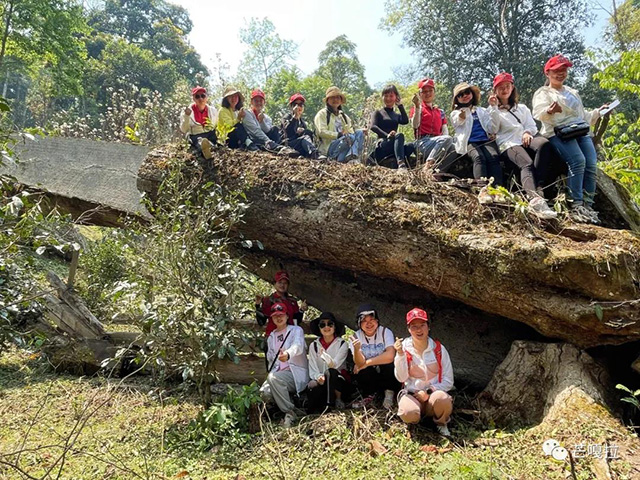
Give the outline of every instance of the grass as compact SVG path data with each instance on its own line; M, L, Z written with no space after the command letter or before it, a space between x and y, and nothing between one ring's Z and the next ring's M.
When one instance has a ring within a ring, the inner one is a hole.
M127 379L81 378L53 373L41 358L13 349L0 359L0 480L24 478L1 462L16 460L8 453L26 449L19 458L21 469L39 479L59 458L65 441L80 423L86 422L68 451L60 479L90 479L254 479L259 478L288 479L539 479L549 480L571 478L569 463L554 463L542 454L542 442L551 436L570 449L576 435L582 435L585 443L603 439L619 446L620 459L610 461L609 466L618 479L638 479L638 442L615 421L601 420L591 432L578 416L567 421L505 431L488 429L470 416L458 413L452 425L454 442L438 436L429 426L405 426L392 415L379 410L342 412L303 418L295 428L285 431L275 422L264 421L261 434L253 436L249 444L240 448L221 447L202 454L174 441L201 409L196 400L180 391L163 391L151 385L148 378L136 377ZM576 459L576 479L593 479L596 463L592 458Z

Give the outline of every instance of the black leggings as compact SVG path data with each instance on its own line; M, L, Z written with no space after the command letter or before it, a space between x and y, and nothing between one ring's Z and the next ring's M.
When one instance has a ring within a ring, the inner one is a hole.
M302 156L307 157L311 157L317 150L311 139L308 135L303 135L303 136L296 138L288 140L288 146L299 152Z
M357 385L357 387L362 396L366 396L387 390L399 391L401 386L394 374L394 363L368 367L353 376L354 381Z
M325 381L323 385L318 384L317 386L307 391L308 404L307 409L309 413L321 411L328 406L335 406L336 391L341 393L341 399L347 403L350 389L350 385L339 371L335 369L329 369L325 374Z
M379 143L374 152L374 157L377 162L393 155L396 160L403 160L415 152L415 147L413 143L405 144L405 139L403 133L398 133L393 137L384 139Z
M233 149L242 148L246 148L246 141L248 137L246 131L244 127L241 123L237 123L228 135L227 142L227 146Z
M210 130L212 131L205 132L198 134L193 134L189 135L189 140L192 147L196 149L196 151L201 152L201 148L200 144L198 140L201 138L207 138L213 145L217 145L217 138L215 130Z
M502 169L500 164L499 155L500 155L498 147L495 141L478 143L469 143L467 155L473 162L473 169L474 179L494 177L494 185L503 185L503 180Z

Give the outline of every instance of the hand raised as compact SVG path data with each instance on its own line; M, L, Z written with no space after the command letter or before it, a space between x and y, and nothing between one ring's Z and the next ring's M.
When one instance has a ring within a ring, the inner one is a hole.
M278 358L281 362L287 362L289 359L289 355L281 349L279 353Z
M418 93L415 93L412 98L412 102L416 108L420 106L421 101L420 97Z
M491 94L493 95L490 95L488 100L490 105L493 106L497 106L498 104L498 99L496 95L495 94Z
M308 305L306 299L304 299L300 302L299 309L300 311L304 312L308 309Z
M403 356L404 354L403 346L402 345L402 339L400 338L396 338L394 345L394 347L396 351L399 356Z
M350 339L352 343L354 350L360 350L361 348L361 342L354 334Z
M184 111L185 116L186 115L190 115L192 110L191 107L186 107Z
M547 113L552 114L557 113L561 113L563 110L560 104L559 103L554 101L549 107L547 110Z

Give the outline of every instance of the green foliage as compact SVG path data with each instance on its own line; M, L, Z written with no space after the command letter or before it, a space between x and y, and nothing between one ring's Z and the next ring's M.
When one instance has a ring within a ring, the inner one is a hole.
M617 384L616 389L620 390L628 394L628 396L622 397L621 401L628 403L634 406L638 413L640 413L640 389L633 391L627 387L621 384Z
M560 52L577 61L578 69L584 50L581 36L565 34L577 31L590 22L586 0L522 0L463 0L452 2L448 0L388 0L386 4L387 17L382 24L392 33L401 32L406 44L414 50L423 74L429 75L446 84L450 90L459 81L473 82L488 90L495 74L501 70L509 71L514 74L518 88L524 101L529 102L534 91L543 84L542 66L549 57Z
M174 447L193 449L203 452L207 451L216 446L222 446L232 450L245 446L250 438L249 429L250 409L261 402L258 385L254 382L250 385L241 387L239 391L231 388L221 400L214 403L191 421L185 431L176 436L172 443Z
M290 40L282 39L276 31L272 22L266 18L261 19L251 18L250 22L240 29L239 37L242 43L246 45L248 49L244 55L239 70L239 77L251 88L264 87L272 76L282 69L289 67L288 61L295 59L297 52L297 44Z

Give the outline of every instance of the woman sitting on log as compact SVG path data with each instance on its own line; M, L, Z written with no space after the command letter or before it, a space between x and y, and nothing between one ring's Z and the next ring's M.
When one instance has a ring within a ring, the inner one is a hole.
M491 110L492 114L497 113L496 141L503 160L508 161L520 168L522 184L529 198L529 204L530 210L541 218L548 219L557 218L557 213L550 208L544 198L544 187L550 176L551 164L554 158L553 148L547 139L537 135L538 130L530 111L527 106L518 102L518 96L512 75L508 73L500 73L493 80L493 91L498 100L498 106L492 105Z
M320 142L318 146L320 153L341 163L352 162L358 162L358 158L362 153L364 146L364 137L367 129L359 130L354 130L351 119L343 112L342 106L346 101L346 97L338 87L332 86L327 89L324 101L326 106L317 113L314 119L314 126Z
M533 97L533 116L542 123L541 134L548 139L558 153L567 164L569 172L567 183L572 201L570 215L575 222L600 224L597 212L593 208L596 185L596 169L597 155L592 139L589 135L590 125L594 124L600 116L600 109L585 111L582 101L577 91L564 85L570 67L574 64L562 55L556 55L547 61L544 67L544 72L547 79L546 85L537 90Z
M273 152L275 152L281 141L281 136L278 128L274 126L272 120L264 111L266 99L265 93L259 89L254 89L251 94L251 108L246 111L243 122L244 127L251 142L249 149L261 148Z
M245 113L243 108L244 100L242 93L233 87L229 86L224 90L218 124L218 136L221 142L229 147L234 149L241 148L246 148L251 145L248 139L246 131L242 123ZM257 147L252 148L257 150Z
M451 361L448 353L444 346L430 337L430 322L427 314L423 309L415 308L407 313L406 320L410 337L403 340L398 338L395 342L394 347L397 353L394 361L395 377L405 385L398 395L398 415L405 423L417 423L425 416L432 417L440 434L446 436L450 435L447 425L453 409L453 399L447 392L453 388L454 377Z
M294 149L303 156L309 158L318 159L318 148L313 144L313 132L307 128L307 125L302 116L304 112L305 102L305 97L299 93L290 96L289 105L291 112L284 117L282 121L282 129L284 138L287 146Z
M478 180L493 177L495 185L503 185L502 169L500 164L498 147L493 139L497 126L498 120L497 111L479 106L481 93L477 86L464 82L455 86L453 93L451 119L455 131L454 144L457 154L466 155L472 160L474 178ZM497 100L493 95L489 100L491 105L497 104ZM485 200L481 191L480 201Z
M394 345L394 337L391 330L380 325L377 312L374 306L369 304L365 304L358 307L357 320L358 329L352 337L350 346L354 360L354 380L362 397L360 401L354 402L353 407L358 408L369 406L377 394L384 394L383 407L390 410L393 406L395 393L399 390L400 386L394 375L393 363L395 354Z
M371 131L375 133L379 139L378 143L373 153L373 157L377 163L392 156L392 163L383 165L401 169L407 169L407 158L416 148L411 144L405 145L405 139L403 134L398 132L398 125L406 125L410 122L405 109L401 101L399 93L395 85L387 85L382 91L384 107L376 111L372 116ZM394 107L397 106L399 112L395 112Z
M203 87L197 86L191 90L193 102L190 106L186 107L183 113L180 126L181 131L187 136L191 145L196 151L201 152L204 158L208 159L212 158L211 148L217 143L216 128L218 121L218 112L215 107L207 104L207 90Z
M345 331L345 326L336 320L333 314L329 312L324 312L310 324L311 332L318 337L309 347L309 367L310 381L308 387L308 411L312 413L333 407L344 410L350 388L350 377L346 369L346 362L349 351L348 343L341 338Z

